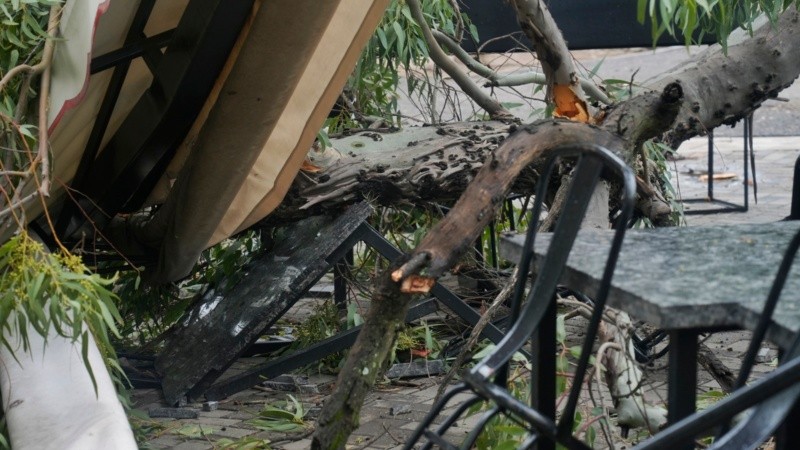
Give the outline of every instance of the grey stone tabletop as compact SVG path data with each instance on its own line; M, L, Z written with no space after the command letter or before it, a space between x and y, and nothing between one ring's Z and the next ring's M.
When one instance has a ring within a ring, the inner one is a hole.
M636 318L666 329L730 327L754 328L785 251L791 239L800 229L800 222L776 222L772 223L700 227L680 227L649 230L632 230L627 232L612 283L609 305L627 312ZM569 258L563 281L569 287L593 296L599 282L612 239L612 232L599 230L581 230ZM796 263L792 269L774 315L768 336L775 343L784 347L790 344L795 332L800 330L800 269ZM524 239L524 235L508 234L501 241L501 255L512 261L518 260ZM552 234L542 233L537 236L535 246L537 256L546 252Z

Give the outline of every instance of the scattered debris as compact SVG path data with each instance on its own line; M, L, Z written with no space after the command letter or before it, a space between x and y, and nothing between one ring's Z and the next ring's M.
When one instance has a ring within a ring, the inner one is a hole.
M771 363L774 358L771 348L763 347L759 349L756 358L756 363Z
M737 174L728 172L726 173L713 173L713 180L733 180L737 178ZM698 179L701 181L708 181L709 176L707 174L703 175L700 175Z
M193 409L183 408L172 408L163 407L159 408L150 408L147 415L151 418L160 418L183 419L194 419L198 417L198 411Z
M216 401L208 401L203 403L202 408L203 411L208 412L213 411L218 409L219 405L220 404Z
M390 416L396 416L404 414L407 414L411 412L411 408L410 405L406 404L401 404L399 405L390 407L389 412Z
M424 377L441 374L445 372L445 365L443 360L416 360L411 362L394 364L386 373L386 377L391 379L396 378L401 378Z
M277 391L290 392L296 392L304 394L319 394L319 390L317 386L309 383L308 377L303 376L282 375L272 379L262 382L261 386Z

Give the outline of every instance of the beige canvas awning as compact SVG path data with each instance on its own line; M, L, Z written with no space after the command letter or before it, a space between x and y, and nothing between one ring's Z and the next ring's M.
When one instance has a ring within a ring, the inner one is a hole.
M361 51L380 20L388 0L258 0L197 120L148 198L148 204L162 204L150 221L133 223L118 218L106 231L122 249L139 248L158 256L158 266L150 273L154 281L176 280L188 273L202 250L246 228L268 215L283 199L327 115L353 69ZM54 92L51 107L51 140L54 156L55 179L67 183L74 174L111 74L103 72L88 77L88 63L91 57L121 46L137 2L80 0L67 4L74 16L65 15L61 30L68 38L58 47L54 70ZM107 142L153 79L142 61L136 60L132 65L105 136ZM177 0L157 3L145 33L154 35L175 25L188 1ZM87 39L86 24L96 26ZM57 189L52 198L60 198Z

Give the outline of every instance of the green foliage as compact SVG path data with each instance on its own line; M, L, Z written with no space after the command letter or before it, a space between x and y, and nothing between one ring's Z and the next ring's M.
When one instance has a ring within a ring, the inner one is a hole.
M527 431L521 424L504 415L500 414L491 419L475 442L475 448L479 450L517 449L525 439ZM508 384L509 392L516 398L525 402L530 398L530 386L525 372L517 368L510 376ZM476 414L486 409L489 405L480 403L469 409L468 414Z
M172 433L188 438L193 439L204 438L210 435L214 432L213 428L207 425L197 424L187 424L172 430Z
M158 436L167 431L167 427L164 423L151 419L145 411L138 409L130 409L128 412L128 417L137 445L141 449L149 449L147 441L153 439Z
M277 432L288 432L301 431L306 429L307 425L304 419L307 412L302 403L293 396L288 394L288 400L265 406L259 413L257 418L248 421L248 423L264 431Z
M668 166L667 155L675 155L675 150L662 143L655 142L651 140L644 142L643 147L644 151L651 169L655 169L654 174L657 179L651 181L655 181L660 185L661 189L670 205L671 212L667 220L668 224L657 224L660 225L682 225L685 221L683 207L679 200L680 196L676 189L672 183L671 173ZM635 225L636 228L645 227L649 228L657 225L646 218L641 218Z
M41 61L45 41L48 36L46 31L51 6L61 4L61 0L0 0L0 68L0 79L17 66L22 64L35 65ZM11 77L0 93L0 123L2 127L0 135L0 146L3 150L2 164L0 170L24 170L30 165L30 158L25 151L35 146L37 130L35 124L37 120L26 115L28 108L36 99L36 86L30 82L28 74Z
M525 198L518 198L511 201L510 209L505 203L501 208L501 210L496 216L494 222L494 231L491 227L487 227L482 231L481 238L482 256L487 265L502 268L509 268L513 266L511 262L501 259L499 255L495 255L498 260L494 262L493 258L491 245L492 239L492 232L494 232L494 241L498 247L503 233L509 232L515 230L525 230L528 225L529 216L527 208L532 205L531 197Z
M15 356L19 351L28 352L30 345L29 327L46 340L54 333L74 342L80 341L83 361L96 390L97 384L89 359L89 332L93 335L102 356L120 393L122 402L126 403L124 382L125 376L117 361L109 336L118 337L121 318L115 305L116 297L109 289L114 280L91 273L79 258L62 247L58 253L50 253L28 235L19 197L32 190L24 191L31 182L41 183L36 165L39 161L31 149L38 147L38 118L46 112L36 108L38 72L28 69L42 62L46 41L55 39L46 32L51 13L59 11L60 0L0 0L0 76L3 80L0 90L0 169L4 174L0 181L0 190L3 194L0 209L4 217L0 225L5 226L7 220L15 220L16 234L0 247L0 341ZM0 436L0 446L8 447L7 439ZM24 70L17 69L26 65L30 67Z
M426 320L422 320L417 324L408 326L399 332L391 351L390 358L391 361L399 361L398 355L402 355L407 356L411 359L434 359L439 357L440 353L444 346L442 340L437 337L436 326L429 324Z
M117 325L122 321L115 305L116 296L108 289L113 281L89 272L77 256L66 253L50 253L23 231L0 247L0 323L2 344L13 353L19 350L16 343L7 341L6 336L19 336L23 351L28 351L29 345L28 325L46 339L51 330L68 339L82 342L82 355L87 369L95 382L88 360L88 332L92 333L108 366L120 376L124 378L108 335L119 336Z
M289 351L292 351L305 348L313 344L333 336L345 329L345 324L340 320L338 307L331 301L326 301L315 306L314 311L304 322L295 329L295 342L290 346ZM342 361L344 354L343 352L337 352L319 360L316 369L321 372L335 372ZM352 324L361 318L356 316L355 309L352 310ZM351 309L347 308L350 314Z
M752 32L752 27L755 21L759 16L764 15L774 23L780 13L790 6L793 2L789 0L751 0L747 1L735 0L638 0L638 20L643 24L646 16L650 17L652 21L652 32L654 41L665 32L675 36L677 31L683 33L686 45L694 44L693 37L695 33L714 35L721 44L726 47L727 39L731 32L740 27Z
M501 414L495 416L485 427L475 444L475 448L482 450L515 449L527 438L527 430L520 421ZM567 395L571 380L569 367L572 363L570 357L576 359L580 357L581 346L569 347L566 342L565 314L559 314L556 319L556 337L558 352L556 356L556 397L562 400ZM597 435L596 425L605 420L601 406L592 408L579 408L575 413L572 429L573 434L581 435L590 448L594 448ZM511 360L517 366L512 366L512 370L508 383L508 390L515 398L527 403L531 394L529 382L531 365L521 353L516 353ZM479 403L469 409L468 414L472 415L487 410L491 406L487 403ZM489 345L473 356L473 360L479 360L494 351L494 345ZM597 364L593 357L589 361L591 365ZM558 444L559 449L564 448Z
M346 109L339 116L329 119L325 126L328 132L335 133L349 127L358 127L358 120L354 121L352 115L382 118L399 126L399 114L397 104L397 90L400 79L399 74L401 70L406 72L408 94L417 90L426 89L425 82L412 74L410 68L425 64L429 57L428 48L419 25L412 17L409 7L404 0L391 0L380 24L364 49L356 66L347 83L344 94L352 103L353 110ZM464 28L477 40L477 31L466 16L453 8L453 2L449 0L426 0L421 2L424 14L430 26L452 36L459 37L463 34Z
M247 436L235 440L227 438L220 439L214 442L215 449L220 450L267 450L271 449L269 440L255 437Z
M417 207L395 207L391 208L384 208L380 213L380 217L376 218L381 232L385 234L387 238L403 252L408 253L418 246L426 234L440 218L443 214L439 211Z

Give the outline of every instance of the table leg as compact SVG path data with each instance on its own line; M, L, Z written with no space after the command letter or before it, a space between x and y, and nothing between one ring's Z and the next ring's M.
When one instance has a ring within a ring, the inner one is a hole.
M800 400L798 400L790 411L781 425L776 431L775 436L775 450L793 450L799 448L800 442L800 430L797 426L800 422ZM779 349L778 354L778 360L785 363L785 353L783 349ZM800 158L798 158L795 168L796 172L800 169ZM795 220L800 217L793 219Z
M695 412L696 406L698 334L695 330L671 330L670 335L668 386L668 423L671 425ZM688 444L685 449L694 449L694 444Z
M800 424L800 401L793 406L793 407L782 424L775 433L776 441L776 450L791 450L800 448L800 433L797 424Z
M531 360L533 364L531 386L531 403L532 407L555 422L556 372L556 304L553 300L533 337L532 354ZM545 439L540 439L534 448L538 450L555 450L555 442Z

